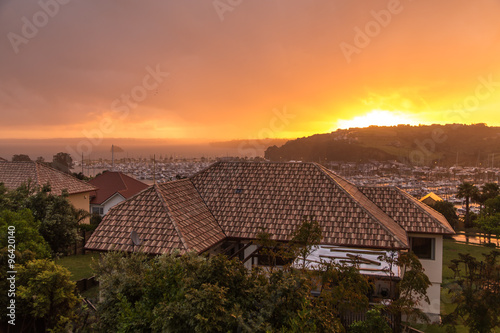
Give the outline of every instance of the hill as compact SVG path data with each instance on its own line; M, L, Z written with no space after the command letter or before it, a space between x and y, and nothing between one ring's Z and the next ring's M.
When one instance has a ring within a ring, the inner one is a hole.
M413 165L429 165L451 166L457 164L463 166L500 166L500 127L491 127L484 124L465 125L461 124L449 124L445 125L422 125L418 126L402 125L387 127L372 126L367 128L354 128L290 140L280 147L275 145L268 147L265 153L265 157L273 161L286 161L293 160L326 162L331 161L358 162L394 160Z

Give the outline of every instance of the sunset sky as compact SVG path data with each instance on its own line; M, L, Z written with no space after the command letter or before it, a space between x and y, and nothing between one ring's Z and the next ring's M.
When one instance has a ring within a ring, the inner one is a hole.
M112 138L161 138L223 140L265 137L292 138L357 126L377 125L485 122L490 125L500 125L500 0L422 0L382 1L320 0L316 1L280 0L150 1L50 0L1 0L0 5L0 138L69 138L89 136Z

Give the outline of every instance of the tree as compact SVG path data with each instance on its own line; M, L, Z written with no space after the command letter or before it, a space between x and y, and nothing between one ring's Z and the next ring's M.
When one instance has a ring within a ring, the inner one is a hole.
M381 314L381 310L378 308L374 308L367 311L367 317L365 321L357 321L352 324L350 328L349 332L354 333L364 333L368 332L373 333L391 333L392 329L387 322L386 318Z
M64 172L70 174L70 170L73 166L73 161L69 153L60 152L53 156L53 158L52 167L56 169Z
M353 312L361 312L368 309L369 303L368 295L372 287L367 277L360 274L358 267L350 265L331 263L333 262L323 262L324 267L322 271L317 272L319 281L321 281L320 288L320 296L313 301L315 305L315 310L319 318L317 326L323 331L328 331L328 326L341 327L339 318Z
M471 225L470 214L470 202L471 200L475 200L479 196L479 192L478 188L474 185L470 183L466 182L463 182L458 188L457 197L460 198L465 198L466 202L465 226L467 228L473 226Z
M318 223L312 215L310 216L304 215L301 224L292 234L291 245L296 255L295 256L301 259L302 263L302 269L306 269L306 259L313 250L313 247L319 245L322 237L321 234L321 229Z
M454 332L459 319L462 319L464 325L468 327L470 331L479 333L490 332L496 327L500 327L500 266L498 259L500 255L500 251L493 251L488 254L483 254L484 260L480 261L468 254L459 253L459 259L454 259L449 267L455 274L456 285L448 291L452 297L452 301L456 306L455 310L443 318L443 323L452 326L448 327L449 331Z
M36 258L38 259L50 257L50 247L39 232L39 222L35 220L30 210L25 208L15 212L8 210L4 210L0 211L0 235L7 235L8 229L13 227L15 231L15 247L18 254L26 256L30 251L29 258L33 259ZM7 237L2 237L0 240L0 248L7 248ZM15 263L21 264L21 263L18 258Z
M91 178L86 176L81 172L78 173L74 172L73 171L72 176L80 180L87 181L91 179Z
M46 258L50 257L50 248L38 231L38 222L34 220L32 213L27 209L23 209L16 212L0 208L0 290L5 291L9 290L8 271L16 270L9 266L13 263L15 268L31 260ZM0 294L0 308L6 309L9 304L9 299L7 291ZM8 235L15 236L15 243L9 243ZM8 320L8 316L2 315L1 322ZM0 313L4 314L5 310Z
M14 162L20 162L24 161L26 162L30 162L31 160L29 156L24 154L15 154L17 155L13 155L12 160Z
M476 220L473 222L486 234L488 234L488 238L491 240L491 234L500 235L500 213L494 213L496 214L488 215L483 215L481 216Z
M489 216L493 215L498 214L500 213L500 196L496 196L498 197L491 198L485 201L485 208L483 212L484 214Z
M366 308L368 304L367 293L369 286L366 277L361 276L355 267L330 265L321 292L321 297L315 298L311 297L312 276L305 271L296 269L291 266L287 269L271 272L256 268L250 271L236 258L232 259L219 255L208 258L191 253L181 255L176 252L151 258L141 253L107 253L99 262L94 264L94 269L101 286L101 299L98 305L99 329L104 332L115 331L219 332L299 332L305 329L320 332L338 332L344 330L338 315L352 309ZM320 281L323 271L318 271Z
M447 220L454 229L458 226L458 220L459 222L458 216L456 212L456 208L454 207L453 203L446 201L438 201L430 207L442 214Z
M53 253L67 253L69 246L73 245L80 237L78 233L78 224L89 215L86 211L74 208L67 198L68 196L67 192L63 192L61 196L50 194L51 188L48 184L41 187L35 186L29 182L12 191L8 191L5 187L0 185L0 210L5 209L13 211L18 211L27 208L31 211L40 233L49 245Z
M430 303L429 299L427 295L427 290L431 283L424 270L417 256L412 252L400 253L397 256L394 251L387 255L380 256L378 260L385 260L389 265L389 273L392 281L393 278L392 269L393 265L399 266L402 278L396 283L396 293L399 297L387 306L387 310L399 318L404 315L408 322L424 321L429 322L428 318L418 307L423 302Z
M71 279L71 273L65 268L56 264L52 261L45 259L38 259L29 262L19 267L17 277L17 291L16 295L19 303L17 308L21 317L19 321L21 327L25 326L27 331L32 327L41 328L45 331L52 332L58 332L67 331L75 315L74 310L78 303L78 298L75 294L76 285Z
M477 200L483 207L487 200L494 198L500 195L500 188L498 184L494 183L485 183L482 187L477 199Z

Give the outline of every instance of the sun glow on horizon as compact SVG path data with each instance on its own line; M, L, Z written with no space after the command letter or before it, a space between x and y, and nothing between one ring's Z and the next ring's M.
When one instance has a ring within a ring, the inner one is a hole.
M410 115L399 112L395 112L384 110L372 110L372 111L361 116L358 116L348 120L342 119L338 119L336 128L339 129L358 128L362 128L372 126L394 126L403 124L412 125L418 125L421 123L412 118Z

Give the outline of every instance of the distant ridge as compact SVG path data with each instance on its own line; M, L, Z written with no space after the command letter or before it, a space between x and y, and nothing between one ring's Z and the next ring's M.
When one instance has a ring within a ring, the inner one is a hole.
M323 162L333 161L358 162L396 160L406 164L428 166L434 165L445 166L452 166L456 164L464 166L500 167L500 127L491 127L484 124L449 124L445 125L422 125L418 126L402 125L387 127L371 126L367 128L353 128L325 134L318 134L289 141L281 146L274 145L267 148L264 156L272 161L286 161L293 160Z

